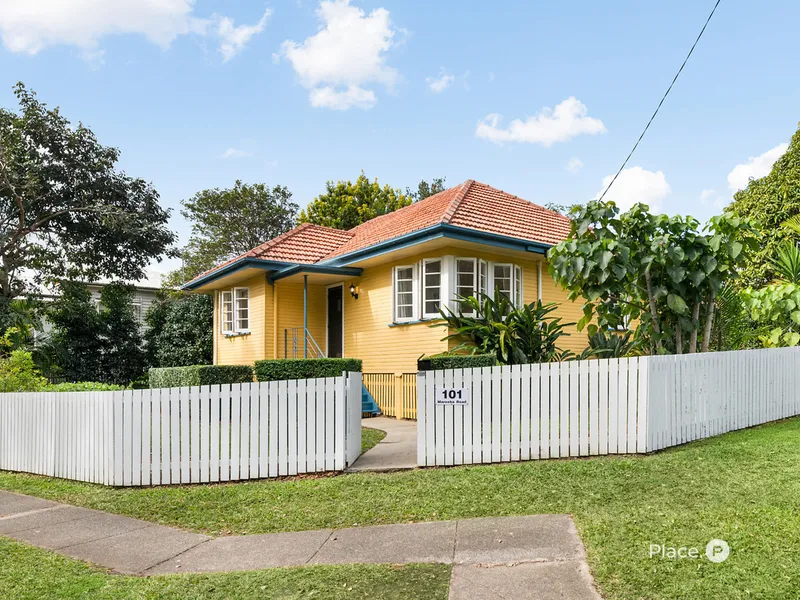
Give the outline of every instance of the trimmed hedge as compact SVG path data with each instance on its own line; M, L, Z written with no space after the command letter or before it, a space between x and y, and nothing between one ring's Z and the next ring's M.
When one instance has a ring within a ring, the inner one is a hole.
M41 391L50 392L70 392L93 391L117 391L126 390L125 386L95 382L78 382L74 383L69 383L49 384L43 387Z
M496 357L492 354L477 354L471 355L442 353L444 354L434 355L418 360L418 370L423 371L433 370L456 369L484 367L496 366L497 362Z
M318 358L316 359L287 359L263 360L255 362L255 373L257 381L270 381L340 376L343 371L352 372L362 372L362 363L361 359L343 358Z
M193 365L195 366L155 368L151 368L149 372L149 380L150 388L183 387L221 384L248 383L253 382L253 367L246 365Z

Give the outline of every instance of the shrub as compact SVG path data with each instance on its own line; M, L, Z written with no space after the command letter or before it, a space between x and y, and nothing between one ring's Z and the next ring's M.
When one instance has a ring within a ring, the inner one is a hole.
M78 382L72 383L49 384L42 387L40 391L51 392L70 392L93 391L119 391L127 389L123 386L114 384L109 384L98 382Z
M491 354L473 354L469 355L449 353L440 354L421 358L418 362L418 370L422 371L433 370L455 369L485 367L496 366L497 362L495 355Z
M361 359L343 358L323 358L321 359L281 359L256 361L255 366L256 380L261 381L271 381L293 379L299 379L340 376L343 371L352 372L359 372L363 369Z
M249 383L253 381L253 368L248 365L195 365L184 367L151 368L149 372L150 376L150 388L181 387L222 384Z
M34 363L31 353L21 350L14 350L5 358L0 358L0 392L21 392L38 391L46 384L46 380L41 376Z
M170 367L193 365L211 364L213 351L213 301L211 296L199 294L160 293L147 312L145 318L149 328L144 335L147 342L148 359L151 366Z
M598 358L622 358L628 356L640 354L643 346L643 339L635 339L634 332L629 330L623 332L598 330L594 335L589 337L589 347L592 355Z

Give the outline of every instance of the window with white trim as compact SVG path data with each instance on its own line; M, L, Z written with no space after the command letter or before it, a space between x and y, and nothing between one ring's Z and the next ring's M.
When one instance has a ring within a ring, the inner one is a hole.
M220 295L220 312L221 330L224 335L225 334L233 333L234 327L233 292L229 290L230 291L222 291Z
M493 294L496 289L499 294L508 298L512 302L514 301L513 290L513 282L512 273L513 265L509 264L492 264Z
M477 273L476 274L477 260L473 258L456 258L455 295L465 298L476 295ZM461 303L461 309L465 315L474 313L467 303Z
M249 332L249 288L234 288L235 329L237 333L244 333Z
M394 271L394 321L399 322L405 322L414 320L414 304L415 270L413 266L397 266Z
M479 293L483 295L487 294L488 265L486 261L480 259L479 264Z
M439 310L441 305L442 292L442 259L427 259L423 261L422 267L423 273L422 277L423 285L423 318L435 318L440 316Z
M515 276L514 281L514 303L516 307L521 307L523 304L523 296L522 273L522 268L518 266L515 266L514 269Z

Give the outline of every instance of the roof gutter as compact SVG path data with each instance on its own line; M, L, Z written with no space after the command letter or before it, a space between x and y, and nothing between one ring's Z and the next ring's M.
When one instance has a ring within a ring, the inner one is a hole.
M544 255L553 245L461 227L442 223L425 228L336 257L317 263L317 265L345 265L353 262L370 258L428 241L440 238L454 239L464 241L481 243L508 249Z
M220 268L207 274L197 278L183 285L180 289L190 291L243 269L249 268L253 268L266 271L278 271L292 265L291 263L276 261L270 261L254 258L242 258Z

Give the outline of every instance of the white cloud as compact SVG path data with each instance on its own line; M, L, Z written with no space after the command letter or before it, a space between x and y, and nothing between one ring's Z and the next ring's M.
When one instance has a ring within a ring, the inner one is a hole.
M566 164L565 167L569 172L575 174L579 172L583 168L584 164L580 158L576 157L571 157Z
M698 197L701 204L706 205L711 204L716 210L722 210L730 201L730 197L727 198L719 193L714 189L703 189Z
M199 18L194 14L195 0L69 0L1 0L0 5L0 37L7 50L34 55L51 46L65 45L78 47L86 59L95 62L102 60L104 51L100 47L100 40L108 36L122 34L136 34L163 48L167 48L177 37L190 34L216 36L220 42L220 49L226 61L239 51L252 36L263 30L270 11L254 26L234 26L232 20L226 17Z
M638 166L634 166L623 170L606 195L604 200L613 200L623 213L635 204L640 202L648 205L653 212L661 212L661 203L666 196L671 193L671 189L662 171L652 172ZM601 188L594 198L598 198L613 179L613 174L603 179Z
M788 144L784 143L771 149L756 157L749 157L747 163L737 164L727 177L728 187L732 193L747 187L750 179L757 179L763 177L769 173L774 163L785 153L788 148Z
M254 155L250 152L235 148L229 146L220 156L220 158L225 159L246 158Z
M700 192L699 198L702 203L706 203L715 193L716 195L716 190L712 189L705 189Z
M362 9L350 5L350 0L323 0L316 11L321 24L320 30L301 43L289 40L282 44L279 57L285 57L291 64L299 78L302 85L310 90L310 101L313 106L344 110L353 106L365 109L373 107L377 99L371 84L380 84L390 90L399 78L397 71L386 64L385 53L395 44L393 40L397 30L392 27L388 10L379 7L367 15Z
M438 77L427 77L426 82L433 93L441 93L455 81L455 76L447 73L445 68L442 66Z
M245 25L235 26L233 20L227 17L221 17L218 24L217 33L220 39L220 51L223 56L223 62L227 62L242 50L252 37L262 32L266 26L268 20L272 13L271 9L267 9L259 21L254 25Z
M607 131L602 121L588 116L588 108L574 97L569 97L560 103L553 109L546 107L534 116L529 117L525 120L514 119L506 129L500 127L501 115L494 113L490 114L477 124L476 137L487 139L495 143L512 142L537 143L549 148L553 143L567 141L581 134L599 134Z

